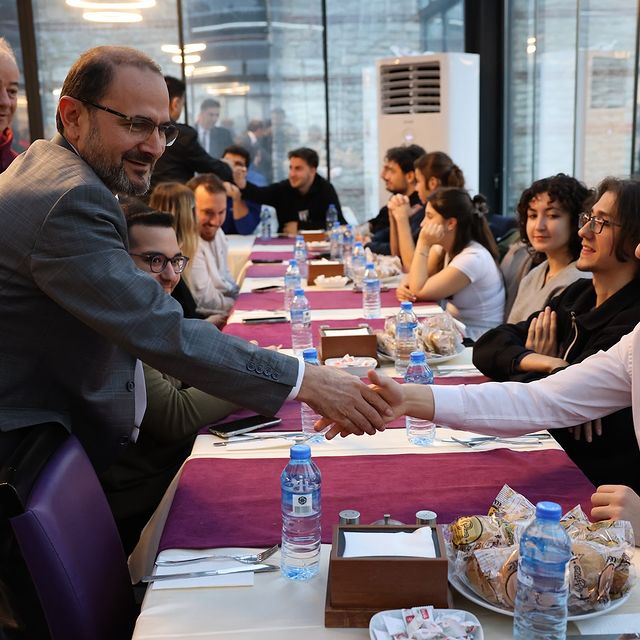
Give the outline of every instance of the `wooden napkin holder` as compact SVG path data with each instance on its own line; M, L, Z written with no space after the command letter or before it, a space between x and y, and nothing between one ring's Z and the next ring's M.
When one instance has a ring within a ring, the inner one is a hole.
M404 525L390 526L368 525L335 525L333 531L333 544L330 557L325 610L325 627L367 627L372 616L377 612L383 610L405 608L421 605L432 605L438 608L450 608L452 603L448 585L448 564L445 544L441 528L437 525L431 528L437 558L405 557L370 557L342 558L345 542L344 531L391 533L397 531L412 532L425 525Z
M329 358L340 358L347 354L354 356L369 356L377 359L377 340L376 335L369 325L365 324L352 327L342 327L336 328L326 325L320 326L320 355L323 362ZM367 335L326 335L330 331L344 331L358 329L367 328Z
M315 230L302 230L297 233L302 236L306 242L323 241L327 241L327 235L326 231L321 229Z
M344 266L342 262L334 261L312 260L308 260L308 276L307 280L310 285L315 283L315 279L320 275L324 275L325 277L340 276L344 276Z

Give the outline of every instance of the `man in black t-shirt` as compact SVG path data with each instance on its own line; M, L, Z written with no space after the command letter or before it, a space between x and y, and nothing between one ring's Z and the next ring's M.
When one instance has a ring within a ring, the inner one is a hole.
M243 199L273 206L276 210L278 219L278 231L293 236L301 229L326 229L326 210L332 204L337 208L339 221L345 223L336 191L329 182L316 173L319 161L317 152L312 149L304 147L289 152L289 179L264 187L260 187L248 182L242 192Z

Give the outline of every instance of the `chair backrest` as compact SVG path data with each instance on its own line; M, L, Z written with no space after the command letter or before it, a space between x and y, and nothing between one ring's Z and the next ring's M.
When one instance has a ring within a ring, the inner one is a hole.
M34 428L33 436L23 441L23 445L4 468L1 484L4 505L13 504L9 520L39 598L53 640L123 640L131 638L135 617L135 605L124 553L112 514L93 468L79 442L74 436L53 434L51 428Z

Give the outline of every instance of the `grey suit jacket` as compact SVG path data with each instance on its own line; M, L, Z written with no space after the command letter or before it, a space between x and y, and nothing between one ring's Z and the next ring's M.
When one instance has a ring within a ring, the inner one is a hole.
M206 321L184 319L180 305L153 280L135 267L127 252L126 222L115 197L60 135L51 141L37 140L0 177L0 431L23 427L30 412L40 422L48 414L58 422L65 415L98 469L107 465L131 433L134 417L134 372L135 358L207 392L262 413L275 414L297 380L297 359L257 348L243 340L223 334Z

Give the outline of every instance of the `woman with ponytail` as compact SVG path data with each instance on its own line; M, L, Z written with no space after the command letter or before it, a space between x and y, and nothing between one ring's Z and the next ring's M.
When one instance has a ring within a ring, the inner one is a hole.
M427 199L426 211L409 273L407 286L402 286L397 290L398 299L421 300L447 300L446 309L451 315L465 324L467 337L475 340L487 330L501 324L504 310L505 295L502 277L497 264L498 250L485 217L487 211L486 200L480 194L472 198L465 189L448 187L436 189Z
M390 225L390 232L391 254L399 256L406 271L410 268L417 238L420 232L420 224L424 216L424 209L428 196L440 187L457 187L462 188L466 185L463 172L446 153L439 151L423 154L414 162L416 182L416 189L421 202L422 206L411 206L408 197L401 194L397 194L391 197L388 204Z

